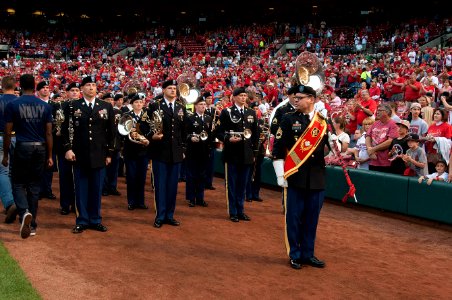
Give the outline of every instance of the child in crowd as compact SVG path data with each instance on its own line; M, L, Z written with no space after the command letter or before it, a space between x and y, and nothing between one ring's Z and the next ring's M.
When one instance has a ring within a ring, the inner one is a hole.
M434 180L441 181L448 181L448 174L446 171L447 167L447 163L443 160L440 160L436 163L435 168L436 172L429 174L425 176L420 176L418 180L419 183L422 183L423 180L427 179L427 185L431 185L431 184Z
M362 128L356 130L354 136L354 140L356 140L356 144L354 148L347 150L347 154L353 154L357 163L359 163L358 168L368 170L369 168L368 162L370 159L368 154L366 145L365 141L366 137L366 132L374 122L374 118L369 117L364 119Z
M419 135L411 133L407 140L409 149L407 150L406 154L402 154L401 156L407 167L403 175L408 176L418 176L416 177L424 176L428 174L426 153L419 145Z

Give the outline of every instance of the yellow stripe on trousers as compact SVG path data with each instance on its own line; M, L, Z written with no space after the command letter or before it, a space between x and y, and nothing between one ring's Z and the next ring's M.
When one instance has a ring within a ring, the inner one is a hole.
M227 206L227 211L228 215L230 214L229 211L229 206L228 189L228 172L227 163L225 163L225 190Z
M289 257L290 251L290 245L288 240L287 223L287 188L284 188L283 191L284 208L285 216L285 228L284 235L285 243L287 254Z

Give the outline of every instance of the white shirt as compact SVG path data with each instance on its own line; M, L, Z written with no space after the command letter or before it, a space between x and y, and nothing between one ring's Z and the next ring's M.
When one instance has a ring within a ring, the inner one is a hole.
M89 104L92 103L92 109L94 107L95 103L95 99L92 100L92 102L89 101L85 98L84 97L85 103L89 108Z

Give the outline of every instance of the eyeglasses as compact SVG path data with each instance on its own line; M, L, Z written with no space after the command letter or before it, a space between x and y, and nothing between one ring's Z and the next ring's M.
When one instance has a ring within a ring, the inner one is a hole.
M307 95L309 96L304 96L298 97L300 96L294 96L293 98L297 100L301 100L305 98L312 97L311 95Z

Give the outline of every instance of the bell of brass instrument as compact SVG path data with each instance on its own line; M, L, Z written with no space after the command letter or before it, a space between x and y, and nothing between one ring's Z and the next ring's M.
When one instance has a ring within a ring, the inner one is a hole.
M184 98L186 100L187 104L191 104L195 102L200 95L200 91L196 88L196 79L193 75L186 73L182 73L184 74L179 75L176 80L178 84L178 88L180 96Z
M124 136L128 136L129 140L134 143L141 144L142 144L143 141L147 140L141 133L139 129L139 124L137 124L131 115L125 114L120 118L117 127L118 125L118 131L120 134ZM135 129L135 131L132 130Z
M232 130L228 132L229 135L233 137L243 138L246 139L250 139L252 134L252 131L249 129L244 129L244 131L242 132L236 132L232 131Z
M298 83L312 87L316 92L319 95L322 91L325 84L325 77L323 68L322 64L315 53L305 51L300 54L296 59L295 64L296 69L295 74L296 79Z
M204 130L199 134L193 133L192 136L195 137L196 137L201 140L204 141L208 139L208 133Z

